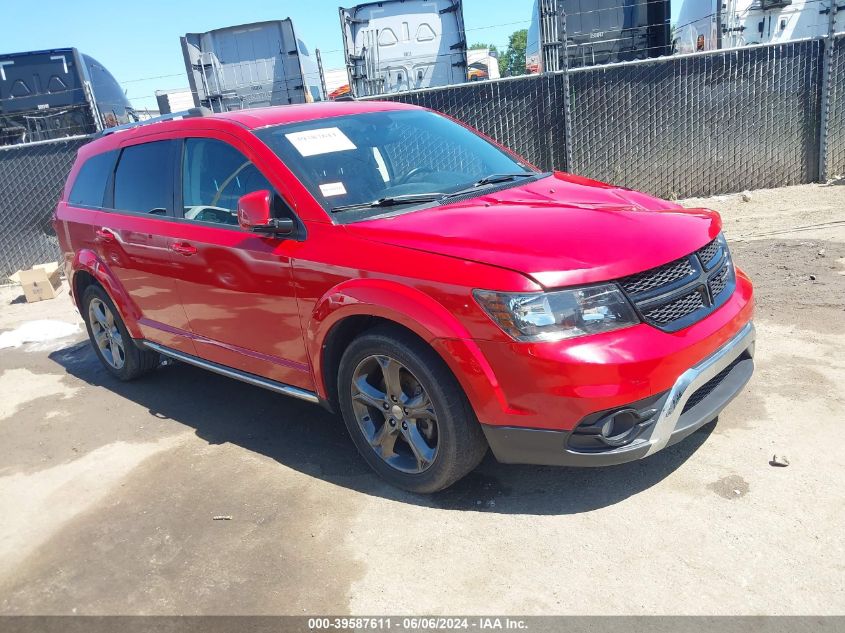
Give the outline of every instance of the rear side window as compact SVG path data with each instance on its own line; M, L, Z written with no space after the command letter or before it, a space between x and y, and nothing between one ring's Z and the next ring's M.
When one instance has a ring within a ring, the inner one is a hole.
M95 207L99 208L103 206L106 185L113 169L116 152L107 152L90 157L82 166L72 187L68 200L69 204L83 206Z
M114 182L114 208L119 211L125 211L166 215L171 210L172 204L173 158L175 144L171 141L156 141L125 148L122 152L116 170Z

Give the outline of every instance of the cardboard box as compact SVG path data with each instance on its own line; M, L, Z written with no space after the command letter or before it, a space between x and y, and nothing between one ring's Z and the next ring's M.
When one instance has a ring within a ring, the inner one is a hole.
M61 283L59 267L57 263L37 264L28 270L21 270L10 276L11 280L21 285L28 303L54 298L61 290Z

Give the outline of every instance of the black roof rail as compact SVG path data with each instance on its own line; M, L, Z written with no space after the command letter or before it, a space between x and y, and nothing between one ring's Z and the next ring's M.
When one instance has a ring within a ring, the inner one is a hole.
M102 130L101 136L105 136L117 132L125 130L165 121L189 118L203 117L214 113L206 107L196 107L186 110L162 115L141 121L128 123Z

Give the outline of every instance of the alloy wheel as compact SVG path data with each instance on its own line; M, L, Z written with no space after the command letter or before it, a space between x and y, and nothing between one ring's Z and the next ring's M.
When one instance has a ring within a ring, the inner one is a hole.
M108 306L101 299L95 298L90 301L88 311L89 321L94 340L103 357L109 365L115 369L120 370L126 362L126 354L122 335L117 325L114 315Z
M418 379L399 361L386 355L373 355L365 358L358 364L353 374L351 389L353 410L360 430L375 453L386 463L399 471L415 474L427 470L435 460L438 449L438 428L436 412L429 396Z

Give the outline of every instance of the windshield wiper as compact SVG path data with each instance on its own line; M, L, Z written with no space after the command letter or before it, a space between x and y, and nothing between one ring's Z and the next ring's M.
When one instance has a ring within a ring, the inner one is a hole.
M338 206L332 208L332 213L361 209L393 206L407 204L413 204L437 201L448 195L444 193L432 192L434 193L414 194L402 195L382 198L372 201Z
M475 192L480 188L488 185L511 181L521 178L544 177L551 173L529 172L491 174L477 181L470 187L448 194L440 192L400 195L381 198L373 201L337 206L331 209L332 213L364 209L410 204L418 204L437 201Z
M520 172L518 173L504 174L506 173L488 175L474 183L473 185L464 189L448 194L447 198L457 197L463 195L474 192L481 187L489 185L512 181L519 178L546 177L551 173L529 172Z
M508 174L504 173L498 174L493 174L486 176L473 184L473 187L478 187L486 185L493 184L515 180L516 178L529 177L537 175L535 172L520 172L518 173L512 173Z

